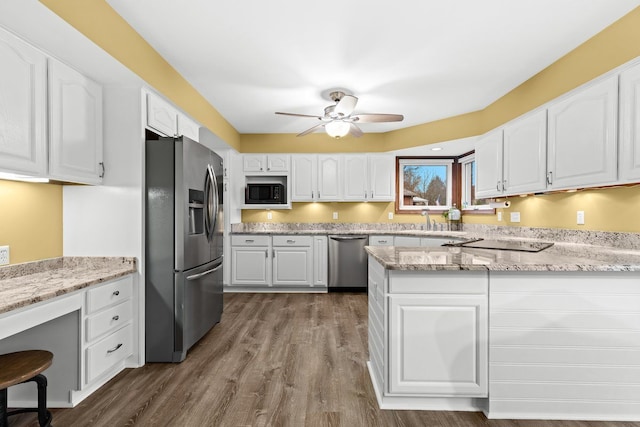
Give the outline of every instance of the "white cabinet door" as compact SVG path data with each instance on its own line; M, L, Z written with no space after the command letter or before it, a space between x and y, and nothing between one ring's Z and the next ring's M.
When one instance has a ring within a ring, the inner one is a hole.
M258 154L244 154L243 157L243 170L246 172L264 172L266 169L266 155Z
M369 192L368 171L368 163L367 156L363 154L358 155L347 155L343 156L344 173L343 174L343 199L348 200L363 201L368 199Z
M395 201L395 182L396 172L395 157L391 155L369 155L369 200L378 201Z
M342 177L342 157L338 155L318 155L318 199L321 201L338 201L342 200L342 191L341 187Z
M289 172L289 155L285 154L268 154L266 160L266 168L267 172Z
M306 247L273 247L273 286L312 286L313 274L313 253L311 245Z
M504 195L509 195L540 192L546 190L547 134L547 110L543 109L530 115L525 116L508 124L504 128L503 157L503 189Z
M177 134L180 135L185 136L190 139L195 141L199 141L199 136L200 126L194 121L188 117L183 114L179 113L177 115Z
M440 396L469 396L486 397L488 386L488 358L487 295L445 295L436 294L432 295L389 296L389 338L390 342L389 361L389 393Z
M326 236L314 236L313 241L313 286L327 286L328 282L327 278L328 274L328 242Z
M502 149L503 135L502 128L492 131L480 137L476 143L475 152L475 158L477 170L476 197L481 198L502 196L502 167L503 161L502 156L503 152Z
M4 171L39 176L47 175L47 160L46 109L47 103L46 80L47 76L46 57L40 52L10 34L0 30L0 169Z
M421 246L421 239L420 237L410 236L395 236L394 239L394 245L396 246L417 247Z
M147 113L147 127L148 127L164 135L173 137L178 135L178 125L177 120L178 112L172 105L165 101L157 95L152 93L147 93L146 99Z
M271 260L269 257L269 247L244 247L232 246L232 273L231 286L256 285L269 286L271 274Z
M49 177L60 180L90 184L99 184L105 172L103 160L102 97L102 87L74 70L55 60L49 60L50 140Z
M560 102L551 105L548 110L549 129L548 142L548 160L549 188L553 190L611 184L617 180L617 110L618 76L614 76L581 90Z
M632 68L621 73L620 78L620 153L619 161L620 175L621 182L640 182L640 63Z
M317 198L317 155L295 154L291 156L291 168L292 172L291 181L291 198L293 202L304 202L315 201Z

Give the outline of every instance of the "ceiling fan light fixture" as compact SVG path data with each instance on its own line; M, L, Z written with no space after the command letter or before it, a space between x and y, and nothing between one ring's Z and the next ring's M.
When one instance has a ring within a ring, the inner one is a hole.
M330 136L334 138L340 138L345 136L349 133L350 129L350 124L346 122L342 121L333 121L326 124L325 127L326 133Z

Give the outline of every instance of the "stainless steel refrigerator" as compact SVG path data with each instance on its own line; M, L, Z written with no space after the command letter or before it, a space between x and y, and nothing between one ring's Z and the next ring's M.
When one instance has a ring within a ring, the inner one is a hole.
M186 356L188 350L220 320L223 307L223 196L222 159L203 145L184 137L176 138L160 138L146 140L145 269L145 298L146 362L181 362Z

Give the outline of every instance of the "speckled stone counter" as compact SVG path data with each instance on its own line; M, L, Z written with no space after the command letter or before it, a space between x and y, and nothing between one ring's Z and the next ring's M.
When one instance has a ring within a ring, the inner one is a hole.
M128 275L137 272L136 258L114 257L63 257L0 267L0 313L3 313L56 297L100 283Z
M478 270L501 271L640 271L640 251L629 251L585 245L569 244L555 244L554 246L537 253L501 250L479 249L459 247L411 247L367 246L366 251L383 266L387 269L394 270Z
M342 235L356 234L379 235L396 235L426 237L463 237L469 234L461 231L451 231L442 229L438 226L436 230L423 230L421 224L396 224L374 223L244 223L240 224L232 224L232 234L264 234L271 235L275 234L284 235L297 235L301 234L312 235L327 235L331 234Z

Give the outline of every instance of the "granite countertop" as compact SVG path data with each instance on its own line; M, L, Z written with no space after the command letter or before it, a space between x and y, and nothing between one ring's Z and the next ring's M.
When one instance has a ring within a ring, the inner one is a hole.
M525 271L640 271L640 251L621 250L588 245L555 243L555 245L540 252L528 252L458 247L409 247L367 246L366 251L388 270L452 270Z
M94 285L128 275L137 272L136 258L114 257L62 257L45 260L12 265L0 268L0 313L6 312L43 301Z

